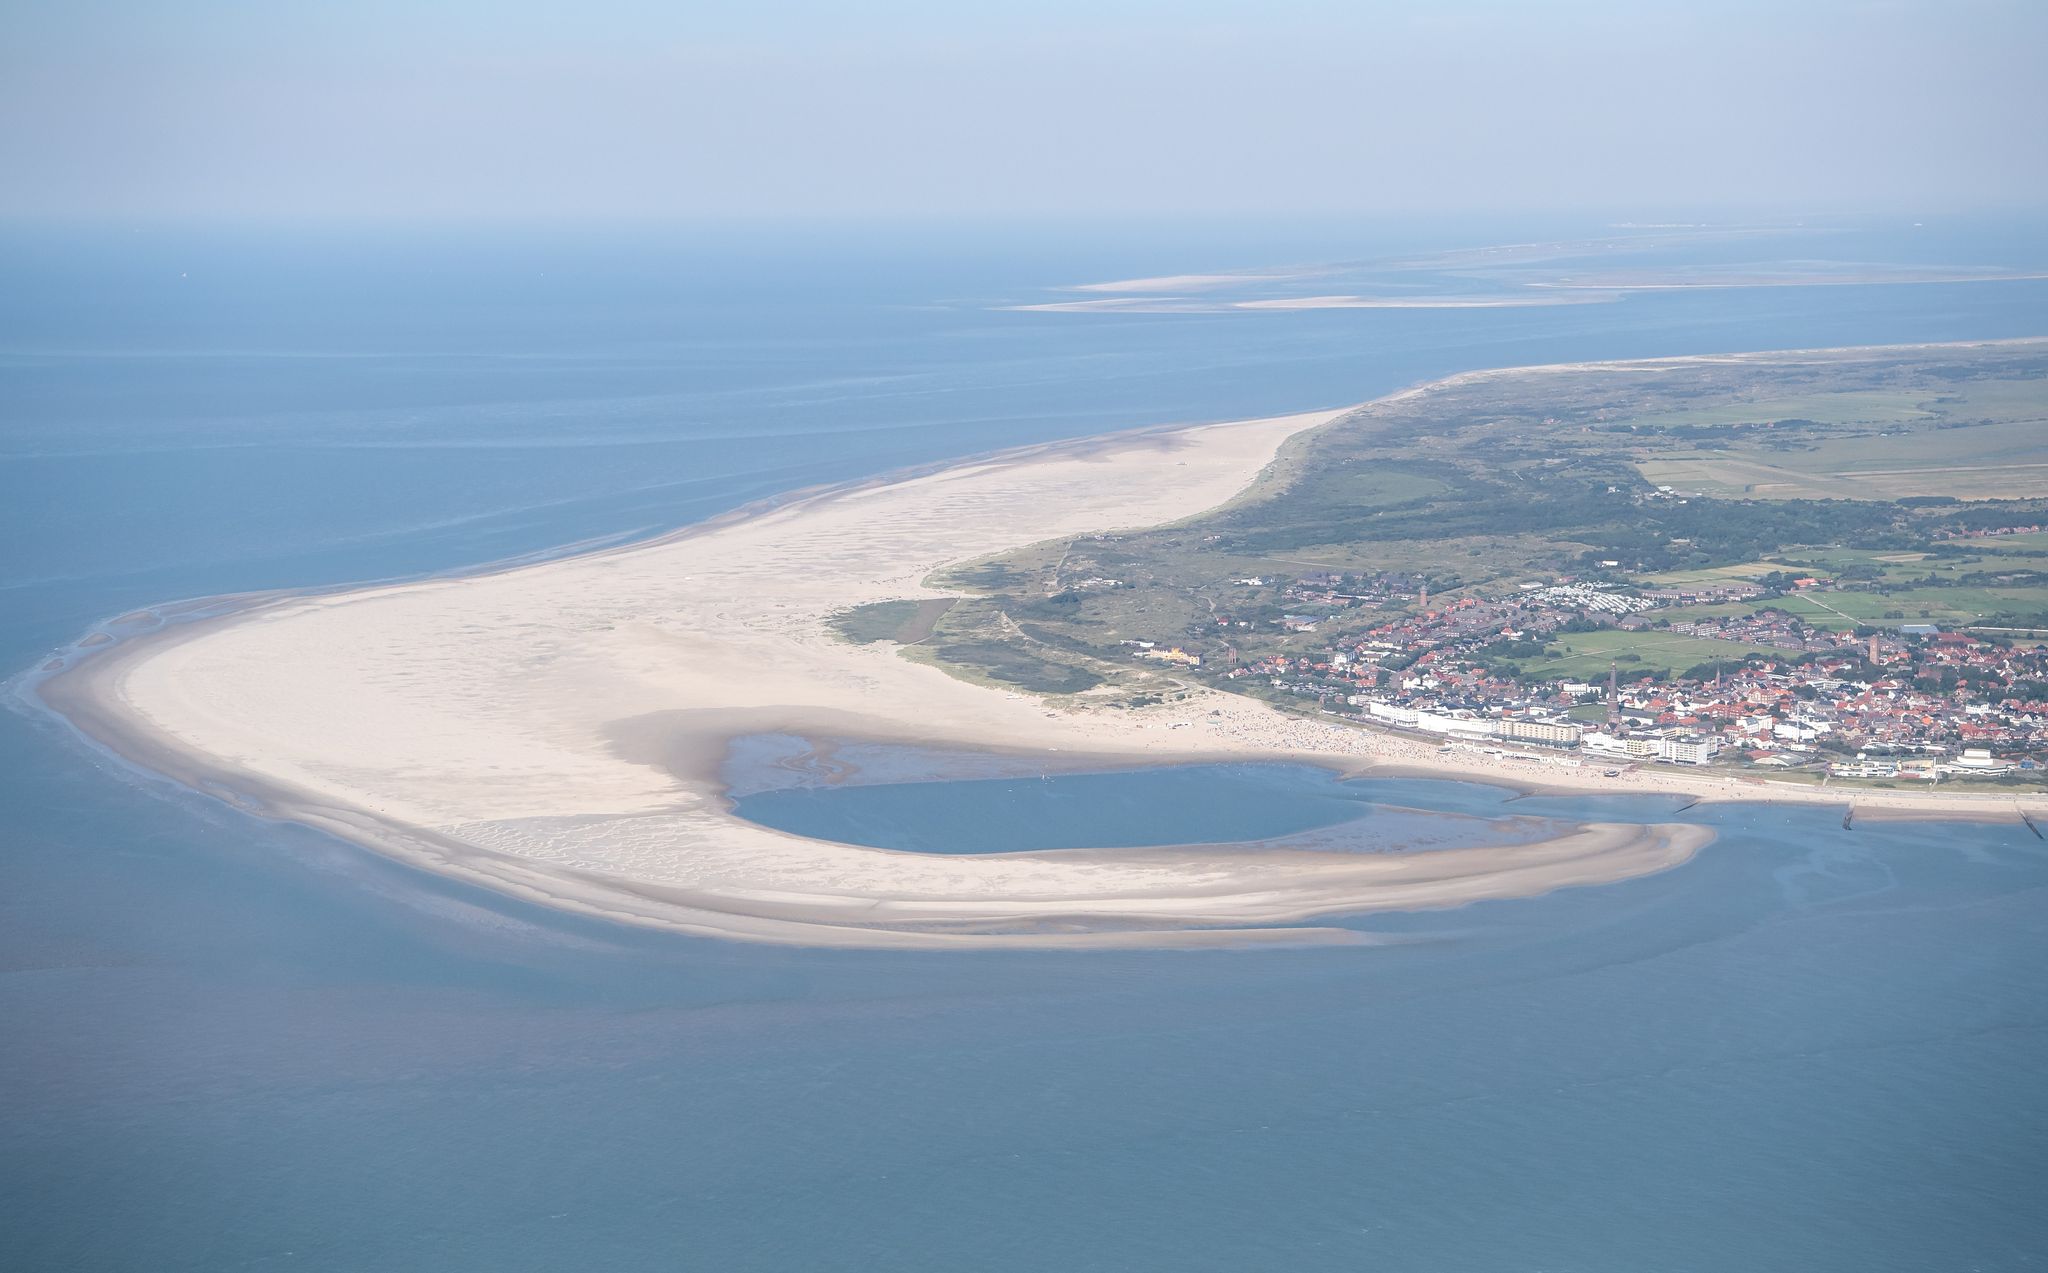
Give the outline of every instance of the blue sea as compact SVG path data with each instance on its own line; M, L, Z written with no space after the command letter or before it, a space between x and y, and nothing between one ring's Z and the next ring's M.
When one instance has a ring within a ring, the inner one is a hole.
M841 952L711 943L564 916L416 873L301 828L270 826L122 772L30 713L0 715L0 1266L24 1270L1293 1270L1586 1273L2042 1269L2048 1261L2048 844L2015 825L1856 822L1824 809L1685 809L1664 798L1522 798L1490 786L1416 780L1350 782L1288 764L1060 774L931 773L919 758L868 757L860 782L750 781L748 762L791 742L753 739L733 762L740 813L777 827L921 852L1301 838L1328 852L1417 852L1454 837L1506 843L1553 819L1699 819L1721 837L1686 867L1626 884L1347 923L1384 940L1363 947L1199 952ZM1015 313L1073 283L1304 262L1372 260L1610 230L1555 224L556 227L523 229L14 228L0 233L0 675L15 673L104 617L171 599L412 575L645 535L802 486L1111 428L1336 406L1458 370L1546 361L2048 334L2048 282L1699 289L1555 308L1168 314ZM2048 266L2041 222L1979 220L1808 230L1768 247L1783 259ZM1674 263L1736 248L1674 243Z

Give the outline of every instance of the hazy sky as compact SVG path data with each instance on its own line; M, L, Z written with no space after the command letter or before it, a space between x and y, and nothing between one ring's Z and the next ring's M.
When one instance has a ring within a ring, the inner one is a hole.
M1569 209L1616 211L1745 206L1809 212L2048 206L2048 3L2043 0L1790 0L1683 4L1586 0L1412 4L1118 0L683 3L502 0L0 0L0 215L502 217L729 215L1239 214Z

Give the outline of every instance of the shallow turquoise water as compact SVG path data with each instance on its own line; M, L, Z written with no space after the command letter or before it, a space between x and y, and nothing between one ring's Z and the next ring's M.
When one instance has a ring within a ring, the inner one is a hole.
M1346 950L925 955L791 950L689 941L559 916L421 876L315 835L139 788L26 716L0 715L0 1266L28 1269L775 1269L2002 1270L2040 1267L2047 1163L2048 847L2017 826L1840 824L1827 810L1694 809L1722 834L1694 863L1648 880L1357 924L1401 943ZM1370 252L1362 230L1215 238L753 243L253 241L185 236L6 240L0 282L0 653L11 670L106 615L171 597L428 571L683 521L776 490L999 445L1144 423L1331 405L1459 368L1569 358L2048 332L2048 286L1769 289L1534 311L1346 312L1192 318L994 314L967 303L1080 280ZM854 784L801 810L818 830L947 842L1014 809L991 774L891 805ZM1477 818L1666 817L1671 801L1523 800L1483 786L1407 781L1373 786L1372 805ZM1173 775L1117 775L1057 789L1074 834L1180 818ZM1329 815L1320 775L1238 775L1210 819L1266 831ZM2019 260L2038 233L1973 228L1946 241L1954 259Z

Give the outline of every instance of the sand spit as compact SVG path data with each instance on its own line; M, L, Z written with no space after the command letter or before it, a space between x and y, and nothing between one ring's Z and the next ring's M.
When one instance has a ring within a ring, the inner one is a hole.
M1770 273L1734 274L1722 277L1664 278L1623 275L1609 275L1529 282L1526 286L1564 291L1584 290L1620 293L1667 291L1745 289L1785 287L1858 286L1925 284L1952 284L2043 280L2048 274L1991 268L1955 270L1901 269L1871 269L1845 274L1816 273L1779 275Z
M1449 905L1632 877L1681 863L1709 837L1700 827L1593 824L1541 843L1385 857L1191 847L952 856L892 852L785 835L732 817L714 774L730 738L767 730L1131 761L1284 755L1350 769L1391 768L1531 786L1680 791L1705 798L1843 801L1842 795L1664 774L1580 780L1543 766L1463 755L1210 691L1145 711L1057 709L1034 697L973 686L879 646L849 646L830 633L828 616L859 602L943 596L924 582L938 567L1056 536L1160 524L1222 504L1252 480L1286 439L1342 414L1331 412L1137 433L1006 453L919 475L824 491L638 544L486 573L186 609L180 623L125 615L116 641L83 643L37 672L30 691L85 734L138 766L272 817L302 822L435 871L571 910L695 933L792 944L869 946L1168 945L1361 940L1350 930L1285 927L1318 916ZM2011 816L2011 800L1887 793L1856 798L1859 816L1887 808Z
M1620 299L1619 292L1611 295L1589 292L1484 296L1434 296L1378 297L1351 295L1327 295L1235 300L1165 296L1120 296L1086 300L1031 303L1000 307L1011 312L1073 313L1167 313L1288 312L1337 309L1392 309L1405 310L1521 308L1600 303Z
M1113 292L1151 293L1182 291L1200 291L1214 288L1294 280L1311 277L1328 271L1325 267L1309 267L1295 270L1253 270L1203 274L1185 274L1089 283L1074 285L1067 290L1098 293Z
M1617 298L1588 293L1584 295L1563 296L1545 295L1376 297L1353 295L1322 295L1236 301L1232 307L1241 310L1382 309L1475 309L1541 307L1554 305L1598 303Z

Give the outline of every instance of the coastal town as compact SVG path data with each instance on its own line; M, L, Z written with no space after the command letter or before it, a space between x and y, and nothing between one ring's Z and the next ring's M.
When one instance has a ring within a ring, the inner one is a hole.
M1411 575L1313 573L1287 579L1243 578L1230 581L1243 606L1221 609L1184 643L1129 642L1133 654L1260 697L1312 702L1322 712L1450 745L1562 755L1621 766L1726 766L1867 781L2037 780L2048 745L2048 632L1963 632L1924 622L1819 628L1773 605L1773 590L1757 582L1661 590L1570 577L1525 581L1505 595L1432 595L1427 581ZM1675 650L1714 655L1684 668L1651 665L1638 651ZM1803 576L1780 581L1789 596L1824 597L1837 581Z

